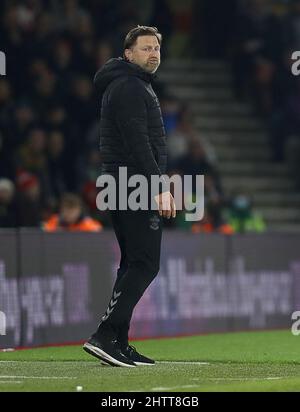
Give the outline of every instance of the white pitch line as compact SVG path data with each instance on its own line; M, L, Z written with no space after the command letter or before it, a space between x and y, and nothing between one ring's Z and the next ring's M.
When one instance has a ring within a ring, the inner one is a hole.
M157 364L169 364L188 365L210 365L210 363L208 362L194 361L156 361ZM3 363L25 363L30 362L32 361L23 360L19 360L15 361L11 360L0 360L0 364ZM66 361L69 363L77 363L84 364L82 363L90 364L93 362L89 361L79 361L76 360L72 361ZM33 361L43 363L49 362L53 363L53 361ZM65 362L63 361L56 361L59 362Z
M228 378L224 377L220 378L212 378L207 377L207 378L200 379L202 378L192 378L193 382L194 381L204 380L202 381L208 380L219 381L217 380L228 381L245 381L266 380L275 380L289 378L287 377L253 377L245 378L247 377L235 378Z
M77 377L54 377L36 376L31 376L7 375L0 375L0 379L36 379L44 379L48 380L53 379L77 379Z
M268 377L265 379L270 380L274 380L283 379L286 377Z
M11 363L20 362L18 361L5 361L1 360L0 363Z
M2 383L7 384L20 384L23 382L21 381L0 381L0 384L4 384Z
M197 385L179 385L181 386L165 387L156 387L149 389L152 391L165 391L182 388L191 388L199 386Z
M35 364L38 363L43 363L41 364L49 363L53 364L54 363L64 363L71 364L75 363L76 364L80 363L80 365L85 364L89 365L92 363L96 363L96 361L91 361L93 360L88 361L76 360L64 360L66 361L60 360L56 361L50 360L9 360L0 360L0 364L3 363L16 363L20 364L23 363L27 363L34 362Z
M208 362L190 361L158 361L155 363L162 364L175 364L184 365L188 364L193 365L209 365L209 363Z
M216 381L220 380L229 381L246 381L253 380L251 381L258 380L273 380L284 379L281 377L267 377L263 378L205 378L202 380L209 380ZM200 386L198 385L179 385L181 386L165 387L156 387L149 389L152 391L167 391L176 389L187 388L192 388ZM191 380L200 380L200 378L195 378Z

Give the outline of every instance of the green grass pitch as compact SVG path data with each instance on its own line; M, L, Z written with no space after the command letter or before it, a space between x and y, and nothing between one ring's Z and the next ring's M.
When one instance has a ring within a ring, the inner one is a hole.
M76 392L78 386L82 386L82 391L108 392L113 391L169 391L173 392L206 391L300 391L300 336L295 336L289 331L234 333L141 341L133 342L137 349L156 360L156 365L131 368L124 368L105 366L82 350L81 346L67 346L5 352L0 352L0 391L61 391Z

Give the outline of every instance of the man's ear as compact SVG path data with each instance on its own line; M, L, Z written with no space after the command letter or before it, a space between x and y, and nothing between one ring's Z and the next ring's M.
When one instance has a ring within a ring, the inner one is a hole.
M124 54L125 59L129 61L131 61L132 51L129 49L125 49Z

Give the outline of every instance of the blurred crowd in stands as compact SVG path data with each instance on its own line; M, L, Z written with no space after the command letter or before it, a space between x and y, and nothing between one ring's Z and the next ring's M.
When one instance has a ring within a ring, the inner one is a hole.
M300 188L300 76L293 73L292 66L300 56L292 58L294 52L300 51L300 0L296 0L272 2L264 0L254 0L248 2L248 6L243 8L238 18L235 31L236 35L236 40L231 51L234 73L236 96L241 100L252 100L259 114L266 122L270 136L270 143L272 150L274 162L289 161Z
M124 35L135 25L144 24L157 26L163 34L162 60L166 57L226 58L232 61L237 99L253 100L259 113L268 121L275 161L285 160L285 144L291 136L300 137L300 79L290 73L291 53L300 43L300 1L283 2L277 7L268 7L269 2L261 0L196 1L192 0L142 0L123 0L19 0L2 1L0 33L0 50L5 51L7 58L7 76L0 76L0 227L42 227L46 230L65 228L72 230L99 230L110 225L109 214L98 211L95 202L97 191L95 184L101 165L98 129L100 103L94 93L93 78L95 73L109 58L121 56ZM217 231L228 234L237 231L262 231L266 228L262 218L252 213L250 200L241 193L228 200L223 190L213 146L202 138L194 126L190 108L184 103L166 93L163 84L157 83L155 88L160 99L169 145L169 174L205 174L205 190L206 208L203 221L192 224L184 220L184 213L178 213L176 220L165 222L166 226L184 228L195 233Z

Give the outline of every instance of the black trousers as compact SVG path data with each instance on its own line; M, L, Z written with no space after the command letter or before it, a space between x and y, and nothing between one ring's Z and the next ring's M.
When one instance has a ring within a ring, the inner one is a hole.
M128 344L128 332L133 310L145 291L157 274L159 270L162 232L162 219L158 212L154 210L140 210L134 211L130 210L122 211L118 210L112 211L110 212L114 230L120 247L121 257L119 268L117 272L117 277L110 302L96 333L100 337L104 335L112 339L116 338L125 348Z

